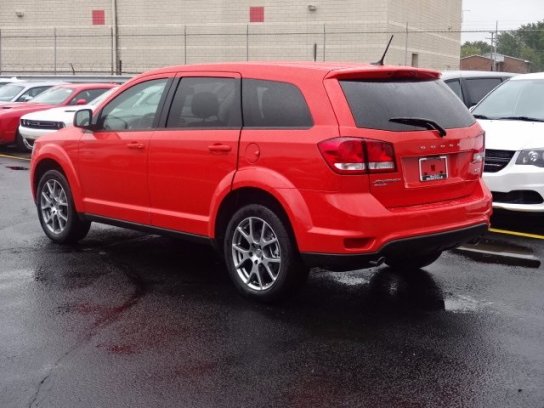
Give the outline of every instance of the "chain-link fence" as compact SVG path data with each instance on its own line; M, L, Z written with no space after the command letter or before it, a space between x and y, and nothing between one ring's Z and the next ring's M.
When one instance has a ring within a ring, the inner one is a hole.
M175 25L128 27L120 27L116 33L111 27L94 28L8 29L0 30L0 75L25 74L132 74L163 66L207 62L274 60L341 61L367 62L379 60L391 35L395 36L385 62L394 65L408 65L439 69L458 69L460 60L460 43L461 33L457 31L426 31L414 29L407 25L403 27L379 26L363 30L354 25L338 24L288 25L276 24L254 25L246 24L193 26Z

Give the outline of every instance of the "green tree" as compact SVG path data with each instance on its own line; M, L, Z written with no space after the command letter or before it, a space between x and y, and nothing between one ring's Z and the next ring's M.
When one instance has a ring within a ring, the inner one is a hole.
M492 46L487 43L483 41L472 41L474 42L467 41L462 45L461 50L461 58L473 55L482 55L488 53L492 51Z
M532 63L531 68L532 72L540 71L544 71L544 20L539 22L523 25L515 31L499 33L497 40L497 52L506 55L527 60Z

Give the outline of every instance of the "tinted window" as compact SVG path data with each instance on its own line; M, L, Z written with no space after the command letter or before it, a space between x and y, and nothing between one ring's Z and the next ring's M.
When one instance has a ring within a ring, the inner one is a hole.
M241 123L239 87L239 80L232 78L200 77L190 77L182 79L176 91L167 121L167 128L241 128Z
M50 86L43 86L41 87L35 87L28 90L16 99L18 100L16 101L27 101L32 99L36 96L39 95L48 89L52 87Z
M458 99L464 100L463 98L463 94L460 82L459 80L448 80L450 81L445 81L446 85L460 98Z
M540 120L544 120L544 80L514 80L506 82L487 96L473 111L474 115L480 115L492 119L497 119L523 116Z
M477 104L484 96L501 83L501 78L474 78L472 79L466 79L466 85L468 89L468 93L470 94L470 106Z
M242 93L244 128L310 128L313 124L309 109L301 92L296 86L287 83L271 81L244 79L242 82Z
M138 130L151 129L153 126L161 98L166 86L167 79L157 79L138 84L125 91L108 103L101 112L98 125L101 128L109 130Z
M356 123L357 127L396 131L412 131L422 127L391 122L390 118L422 118L432 120L444 128L460 128L472 125L475 120L464 105L441 80L423 81L371 81L351 80L340 82L347 99Z
M72 99L69 103L69 105L75 105L80 100L85 100L85 103L88 103L96 98L103 93L109 89L105 88L102 88L104 89L92 89L83 91L79 93L74 97Z

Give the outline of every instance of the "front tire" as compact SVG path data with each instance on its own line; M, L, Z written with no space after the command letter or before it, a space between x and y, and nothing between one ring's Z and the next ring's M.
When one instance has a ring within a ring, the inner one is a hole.
M284 223L274 211L262 205L252 204L242 208L235 213L227 226L224 244L224 254L230 278L242 295L264 302L271 302L279 300L291 294L303 284L309 271L302 263L292 235Z
M87 235L91 223L80 219L75 209L71 192L69 185L64 175L60 172L56 170L49 170L40 179L37 190L37 200L36 205L41 226L46 235L53 241L57 243L73 243L82 239Z

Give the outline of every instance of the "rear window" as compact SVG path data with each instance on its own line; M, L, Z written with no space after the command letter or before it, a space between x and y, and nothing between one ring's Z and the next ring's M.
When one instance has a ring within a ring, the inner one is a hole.
M391 118L420 118L433 121L445 129L469 127L476 121L465 106L441 80L419 81L402 80L394 81L389 80L385 81L344 80L340 83L348 102L357 127L393 131L412 131L426 128L418 125L390 122Z

